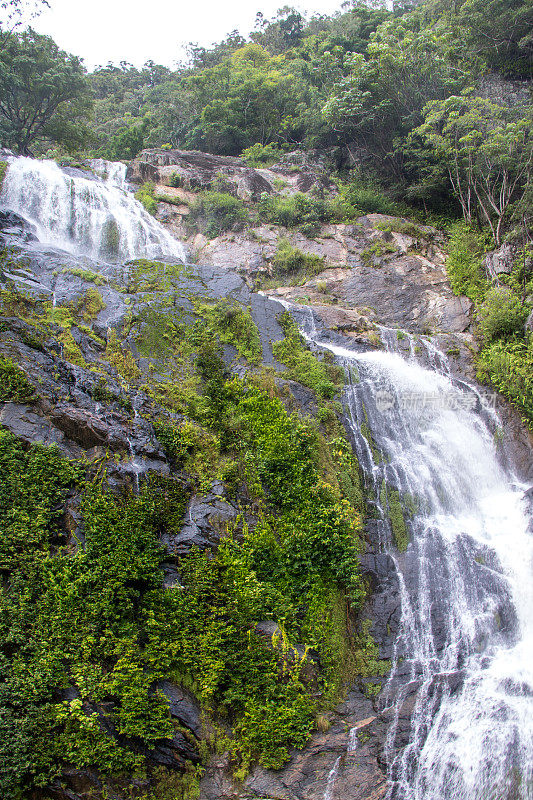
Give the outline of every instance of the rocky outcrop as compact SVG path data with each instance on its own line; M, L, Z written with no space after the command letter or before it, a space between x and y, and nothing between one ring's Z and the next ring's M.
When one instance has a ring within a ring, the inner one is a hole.
M144 150L131 163L126 177L129 181L136 184L151 181L158 185L176 187L194 191L218 188L227 191L245 200L256 200L264 193L271 193L274 189L265 176L249 166L240 158L211 155L197 151L165 150Z
M510 245L504 244L497 250L487 254L484 259L484 265L488 276L493 279L497 279L501 275L507 275L511 273L514 265L514 254Z
M387 230L389 226L406 227L405 221L377 214L360 217L357 224L324 225L313 240L299 232L263 224L244 233L229 233L212 240L199 235L189 240L197 258L222 268L234 268L253 286L260 286L263 280L277 278L278 288L268 290L271 296L318 306L337 304L351 314L354 309L384 324L421 332L437 331L462 332L470 328L472 304L467 298L453 295L447 279L444 254L436 232L432 228L412 226L415 235ZM324 269L320 274L294 286L282 284L282 278L276 277L272 262L281 238L286 239L293 247L306 254L324 259Z
M214 757L209 763L200 787L200 800L251 800L256 797L271 800L323 800L328 789L329 800L384 800L387 790L386 776L379 760L379 738L384 735L383 723L376 714L370 701L355 688L327 721L328 731L316 733L302 751L294 751L289 762L282 770L273 771L256 767L241 787L231 780L228 757Z

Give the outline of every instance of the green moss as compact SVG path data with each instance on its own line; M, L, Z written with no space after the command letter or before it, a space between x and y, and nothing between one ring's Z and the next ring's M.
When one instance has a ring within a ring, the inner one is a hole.
M384 479L382 485L380 492L380 505L385 509L389 519L394 543L397 548L400 552L405 552L409 543L409 534L406 521L406 516L411 517L415 515L419 509L419 505L418 500L407 493L401 496L398 490L388 488Z
M120 253L120 231L117 223L114 218L109 218L104 224L102 231L100 254L101 258L111 261L115 261L118 260Z
M117 371L120 376L125 380L127 384L135 383L140 378L141 374L131 351L126 347L122 347L115 329L110 329L108 334L106 350L104 357Z
M107 279L100 273L76 267L66 267L62 269L62 273L71 274L87 282L93 283L96 285L103 285L107 283Z
M402 507L402 502L399 493L395 489L389 492L388 502L389 500L389 515L394 541L397 547L400 552L405 552L409 543L409 537Z
M28 380L24 371L9 358L0 358L0 402L7 402L25 403L32 402L35 398L34 388Z

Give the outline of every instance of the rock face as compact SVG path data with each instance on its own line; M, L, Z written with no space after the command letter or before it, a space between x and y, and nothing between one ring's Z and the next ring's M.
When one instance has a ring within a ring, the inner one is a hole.
M271 800L323 800L328 789L329 800L384 800L387 790L387 780L383 769L379 762L379 739L384 736L384 724L376 714L371 703L357 690L352 690L332 716L327 732L315 734L303 751L294 751L290 760L284 768L277 771L267 770L257 767L241 786L233 783L229 775L227 758L214 757L208 766L200 787L200 800L251 800L256 797Z
M143 150L128 168L127 179L134 184L149 181L165 186L174 186L194 191L217 188L217 186L245 200L257 200L263 192L271 193L273 188L270 182L256 170L247 166L243 159L212 155L196 151L164 150Z
M485 268L488 274L492 278L498 278L499 275L506 275L511 273L514 260L512 248L507 243L497 250L486 255L484 261Z
M282 235L301 251L324 259L324 271L297 286L279 286L271 291L278 299L311 302L330 340L367 348L376 346L376 323L422 332L438 330L437 344L449 354L452 373L461 378L473 380L470 302L453 296L447 282L438 232L426 226L408 226L405 220L374 214L361 217L355 225L324 225L314 240L297 231L262 224L245 233L230 233L210 241L200 233L188 242L202 263L190 266L158 293L143 292L135 284L134 266L101 265L103 283L97 286L104 304L81 328L56 326L36 340L34 328L16 316L16 310L1 323L0 354L20 363L41 397L35 404L0 404L0 424L25 441L56 444L67 457L101 461L110 452L117 456L106 476L113 491L137 490L146 472L165 477L170 473L169 461L157 439L151 420L162 410L144 387L144 379L166 366L141 354L132 323L162 298L165 308L190 313L192 299L232 299L249 308L261 339L263 363L278 369L271 346L284 335L277 318L284 305L251 291L260 276L273 276L272 260ZM275 771L256 767L242 785L233 781L229 756L212 756L201 784L201 800L347 800L384 800L388 791L383 749L389 716L365 696L363 683L351 687L345 702L333 711L302 750L294 750L285 768ZM283 192L332 190L323 165L316 161L302 163L288 155L274 168L254 171L240 159L181 151L145 151L132 163L127 177L133 182L155 181L168 226L177 233L187 208L164 203L164 196L190 201L193 191L221 185L246 201L274 191L275 178L286 180ZM21 250L0 276L0 288L24 290L30 305L75 308L94 286L83 260L40 245L23 219L4 212L0 218L5 243ZM206 492L186 484L185 512L175 528L160 532L165 551L165 585L179 588L178 557L195 547L208 552L216 548L227 523L238 519L240 509L226 498L224 485L216 480ZM398 578L392 558L371 546L377 540L371 519L366 525L367 552L361 556L361 569L372 592L364 611L382 659L391 659L401 612ZM177 729L173 738L159 742L148 754L152 763L178 769L187 760L200 763L198 741L204 732L199 705L192 694L168 679L153 686L165 696ZM533 481L532 441L515 412L499 400L507 431L504 445L527 479ZM92 770L67 770L53 791L58 800L84 800L103 788ZM314 393L297 383L287 381L288 403L300 413L317 413ZM406 745L417 684L406 688L396 746ZM76 498L70 498L66 514L71 546L83 546L83 530ZM117 337L131 347L132 363L121 363L112 350ZM237 375L245 370L229 347L225 353L227 369ZM261 621L254 632L265 639L277 634L275 622ZM307 679L312 681L318 668L311 652ZM123 378L126 369L135 375L129 383Z

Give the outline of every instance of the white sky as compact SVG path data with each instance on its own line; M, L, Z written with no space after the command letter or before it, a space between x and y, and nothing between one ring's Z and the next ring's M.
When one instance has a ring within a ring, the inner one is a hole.
M37 31L52 36L61 48L84 58L86 66L91 69L98 65L125 60L139 67L149 59L170 67L183 56L183 45L191 41L205 46L222 39L234 29L238 29L244 36L253 29L256 12L261 10L267 18L273 16L277 9L287 4L293 5L303 12L328 14L340 9L342 0L297 0L293 4L277 0L234 0L230 4L219 0L136 0L49 0L51 8L45 11L32 24Z

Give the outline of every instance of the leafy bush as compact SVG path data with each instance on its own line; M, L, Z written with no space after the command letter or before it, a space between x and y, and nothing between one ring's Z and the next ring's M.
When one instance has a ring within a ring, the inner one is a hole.
M339 391L339 387L344 383L344 373L342 369L336 366L321 362L308 350L289 312L284 312L279 320L285 334L285 338L273 344L274 357L287 366L289 378L309 387L320 397L331 398Z
M207 191L200 194L196 201L191 207L188 221L210 238L215 238L230 230L241 230L249 220L248 212L242 200L225 192Z
M289 197L281 196L263 195L259 203L259 214L269 222L289 228L298 228L304 235L312 237L317 234L321 224L331 222L335 214L333 206L328 201L310 196L302 193L297 193Z
M262 357L262 346L258 328L253 319L250 311L238 304L223 300L213 304L195 303L195 310L201 321L196 327L196 334L203 340L208 339L217 339L222 343L233 345L241 356L245 358L252 364L259 364Z
M499 339L505 339L515 337L523 337L525 324L529 311L528 306L524 305L517 296L513 294L508 287L494 287L488 291L483 302L478 306L479 322L478 330L482 337L485 344L489 344Z
M242 151L242 157L250 166L259 167L273 164L279 160L283 153L281 149L274 144L261 145L259 142L249 147Z
M303 252L297 248L293 247L287 239L280 239L277 250L271 262L275 274L282 276L290 276L293 278L308 278L319 273L326 268L325 259L313 254L308 254Z
M500 339L495 341L487 347L483 349L477 360L478 378L482 381L490 382L494 387L518 407L522 411L529 426L533 429L533 339L530 335L528 340L506 342Z
M27 403L35 399L35 395L33 387L28 380L24 371L9 358L0 358L0 402L6 402Z
M472 227L461 222L452 225L446 266L449 280L454 294L467 296L474 301L480 299L487 284L482 269L481 260L484 250L484 237Z
M154 195L154 184L151 182L145 182L136 193L135 197L151 215L155 216L157 212L157 201Z
M395 216L403 216L406 208L385 195L380 187L376 184L364 182L359 178L355 178L349 183L341 185L338 203L344 218L351 219L358 217L363 213L376 213Z

